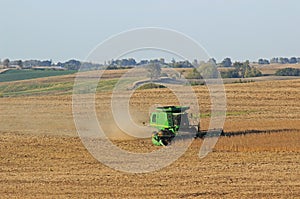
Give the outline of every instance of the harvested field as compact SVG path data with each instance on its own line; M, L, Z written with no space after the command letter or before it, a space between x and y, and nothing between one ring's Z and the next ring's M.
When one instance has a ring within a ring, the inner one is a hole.
M227 116L224 128L225 132L232 133L232 137L221 137L215 147L213 152L203 159L199 159L198 155L202 140L195 140L185 154L171 165L159 171L143 174L129 174L113 170L94 159L84 147L77 135L72 114L72 96L65 92L46 94L0 98L0 195L4 198L40 198L67 197L90 198L194 198L297 198L300 194L300 102L300 79L290 80L257 82L238 84L226 84L227 106ZM165 105L178 103L171 91L167 89L151 89L149 90L139 90L134 93L130 102L133 113L139 113L137 119L141 122L148 120L149 107L158 104ZM136 152L147 152L160 149L152 145L150 139L137 139L131 140L114 138L113 142L125 150ZM205 86L194 86L200 104L202 129L208 129L209 120L210 100ZM96 106L99 120L105 120L109 111L111 90L97 93ZM54 78L34 80L44 82ZM59 78L72 78L68 77L58 77L59 81L66 81ZM235 135L247 132L247 135ZM113 127L109 130L115 131ZM121 74L114 74L116 77Z
M0 193L2 197L39 198L56 197L101 198L153 198L157 197L170 198L275 198L291 198L299 196L300 188L299 147L297 153L288 150L280 151L258 150L251 152L239 152L229 149L218 149L200 161L197 156L201 141L196 140L185 155L168 167L156 172L143 174L131 174L115 171L101 164L92 157L82 145L78 138L50 136L20 135L12 133L2 133L0 139L0 149L6 153L1 153L1 169L0 174L1 184ZM123 141L130 149L136 147L136 141ZM149 141L141 141L145 147L152 147ZM257 139L264 138L258 135ZM246 137L241 141L247 141ZM221 137L220 142L224 143Z
M275 74L276 71L280 69L289 68L300 68L300 64L299 63L297 64L276 64L260 65L255 65L253 66L258 67L258 69L262 71L263 74L267 75L271 75Z

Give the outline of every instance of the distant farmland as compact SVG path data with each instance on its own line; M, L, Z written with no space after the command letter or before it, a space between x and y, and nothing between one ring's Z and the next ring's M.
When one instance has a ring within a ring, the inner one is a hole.
M0 82L7 82L23 80L39 78L46 77L55 76L72 74L76 72L77 71L69 70L65 71L47 70L9 70L0 74Z

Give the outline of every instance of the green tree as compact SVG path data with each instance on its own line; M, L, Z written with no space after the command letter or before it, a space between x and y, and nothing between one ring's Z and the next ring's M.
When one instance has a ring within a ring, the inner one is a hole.
M202 77L199 71L195 68L193 68L193 70L188 73L186 77L188 79L202 79Z
M251 73L252 77L257 77L262 76L261 70L260 72L257 68L253 67L251 69Z
M249 61L245 61L244 63L239 62L235 62L233 65L234 69L232 70L226 71L221 73L223 78L240 78L255 77L262 76L262 73L256 68L252 66L251 68L250 63Z
M250 67L246 67L246 68L243 75L245 78L250 77L252 77L252 72Z
M241 75L242 78L249 77L251 77L251 69L249 61L248 60L246 61L242 64L242 67L240 67L240 71L239 71ZM247 71L247 75L246 73Z
M63 67L67 68L69 70L79 70L80 66L81 66L81 62L76 60L72 60L74 59L68 61L64 63L63 62Z
M174 67L175 67L175 64L176 62L174 58L172 58L171 62L171 66Z
M194 59L192 64L194 68L195 67L198 67L198 60L196 59Z
M213 63L210 62L200 65L199 70L202 77L206 79L213 78L218 78L219 73L216 67Z
M213 64L216 65L217 65L217 63L215 59L214 58L210 58L208 61L208 62Z
M23 63L22 60L17 60L16 63L16 65L20 67L21 69L23 67Z
M289 59L289 63L293 64L297 63L297 58L296 57L292 57Z
M283 68L285 69L280 69L275 72L275 75L278 76L300 76L300 69L292 68Z
M3 66L7 68L9 67L10 60L8 59L4 59L3 62Z
M237 71L238 70L232 69L234 70L222 71L221 74L222 78L239 78L240 77Z
M224 67L231 67L232 66L232 62L230 58L226 58L221 62L221 66Z

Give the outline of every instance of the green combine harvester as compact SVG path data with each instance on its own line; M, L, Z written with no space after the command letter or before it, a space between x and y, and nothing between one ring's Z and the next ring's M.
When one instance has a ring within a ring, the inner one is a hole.
M154 127L158 129L158 131L153 132L152 137L152 144L159 146L166 146L170 144L173 139L177 136L179 131L191 133L196 138L203 138L206 134L206 132L200 132L200 123L197 125L190 125L188 117L188 113L185 111L190 108L186 106L165 106L163 107L157 107L155 112L151 113L150 120L150 126Z

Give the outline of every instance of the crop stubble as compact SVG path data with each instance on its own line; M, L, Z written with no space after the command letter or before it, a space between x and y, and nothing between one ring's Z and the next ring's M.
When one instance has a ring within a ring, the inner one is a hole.
M96 161L85 149L77 136L73 121L70 95L53 95L5 98L0 98L1 121L0 148L1 154L0 165L0 197L60 197L100 197L104 198L115 197L123 198L129 197L138 198L143 197L198 198L221 198L228 197L241 198L274 197L287 198L298 197L300 193L300 145L300 104L298 100L300 96L300 80L291 80L241 84L226 84L227 106L228 115L224 128L225 132L254 132L243 136L224 137L220 138L213 152L203 159L199 161L197 154L203 141L195 140L185 155L168 167L156 172L144 174L129 174L115 171ZM168 105L178 103L171 92L165 89L135 91L131 101L132 114L138 114L139 123L148 118L148 107L154 104ZM115 139L114 143L127 150L138 152L147 152L159 149L151 144L150 139L141 139L133 140ZM97 93L97 109L99 119L109 110L110 105L109 92ZM204 86L194 87L200 103L200 109L202 113L209 113L210 104L207 90ZM204 116L201 120L203 129L208 128L209 118Z

